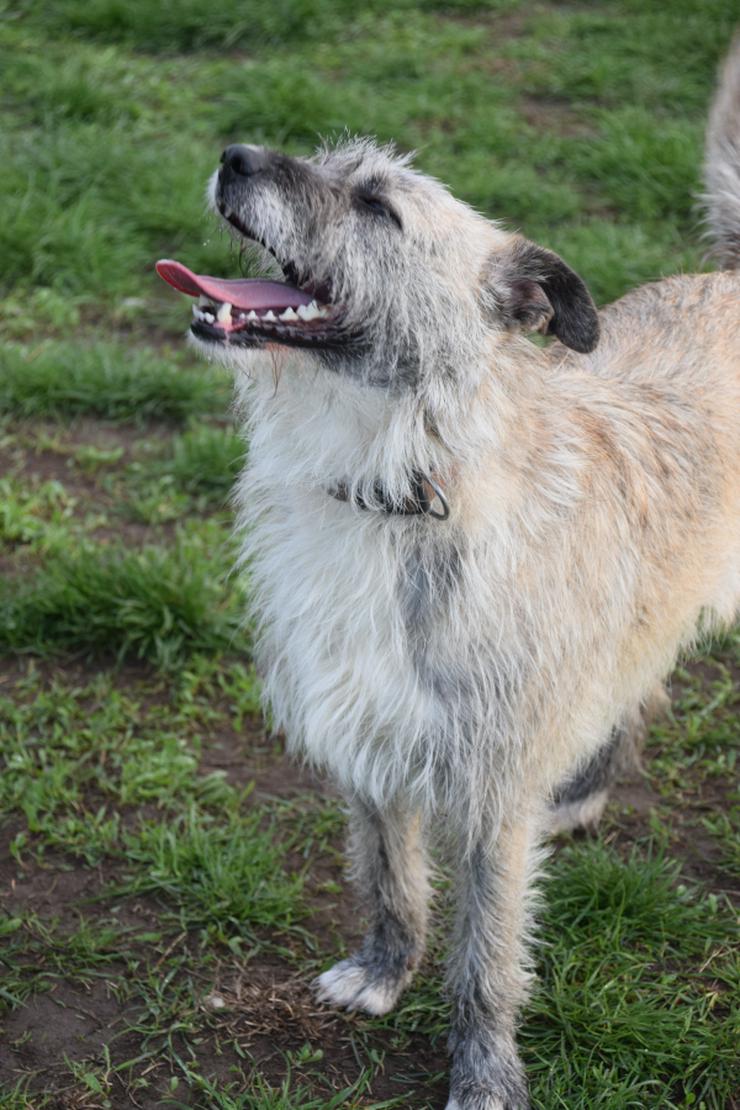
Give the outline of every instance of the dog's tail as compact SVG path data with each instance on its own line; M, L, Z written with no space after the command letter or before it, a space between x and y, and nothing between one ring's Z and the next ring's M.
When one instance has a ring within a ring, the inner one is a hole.
M706 188L705 197L710 236L714 243L713 253L723 268L740 268L740 33L738 33L722 68L718 87L710 115L706 144L705 177Z

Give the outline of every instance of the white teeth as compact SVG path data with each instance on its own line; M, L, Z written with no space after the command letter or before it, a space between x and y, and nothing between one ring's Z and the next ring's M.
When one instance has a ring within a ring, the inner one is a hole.
M226 325L232 323L232 312L239 322L247 321L251 323L262 322L274 323L278 321L292 323L297 321L310 322L314 320L327 317L330 313L330 307L318 304L316 300L311 301L309 305L301 305L295 310L291 307L286 308L278 317L271 309L258 314L254 309L246 313L239 310L233 311L232 306L228 301L217 305L202 294L192 306L193 319L213 324L217 320L219 324Z
M310 321L318 318L321 314L316 301L312 301L308 306L301 306L299 313L300 317L305 321Z
M330 308L325 305L319 305L314 299L307 308L303 318L306 320L310 320L327 317L330 313Z
M192 304L192 315L195 320L202 321L209 323L213 323L216 318L212 311L207 311L195 304ZM214 307L210 302L206 302L210 308Z

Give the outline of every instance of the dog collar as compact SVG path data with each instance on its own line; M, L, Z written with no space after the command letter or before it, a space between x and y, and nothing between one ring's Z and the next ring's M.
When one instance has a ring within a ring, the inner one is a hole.
M326 491L337 500L352 503L362 510L369 511L375 509L390 515L426 515L438 520L446 520L450 513L449 504L444 494L440 478L426 474L419 470L413 470L411 477L411 493L400 502L392 499L387 489L378 481L373 486L373 495L369 505L359 492L351 496L349 486L343 482ZM437 501L442 508L434 508Z

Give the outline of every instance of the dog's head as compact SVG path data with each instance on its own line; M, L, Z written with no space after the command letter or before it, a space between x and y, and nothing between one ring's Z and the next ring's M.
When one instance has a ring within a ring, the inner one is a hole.
M395 388L410 387L431 376L456 377L459 366L489 349L491 341L514 330L548 330L577 351L590 351L598 340L598 321L593 303L581 279L556 255L499 227L456 199L439 182L412 169L407 158L367 140L349 140L305 160L255 146L228 146L209 188L209 201L239 238L261 245L279 265L284 281L225 281L197 276L176 263L159 263L160 274L184 292L200 296L191 329L200 346L230 364L253 363L254 352L276 345L301 350L307 358L372 384Z

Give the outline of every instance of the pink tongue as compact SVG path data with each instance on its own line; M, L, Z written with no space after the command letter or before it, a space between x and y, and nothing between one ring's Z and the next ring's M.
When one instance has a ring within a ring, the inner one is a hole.
M308 305L313 299L311 295L284 283L254 279L225 280L207 276L197 275L175 260L163 259L156 263L156 271L161 278L177 290L190 296L196 297L202 294L214 301L230 303L235 308L246 311L253 310L296 308L301 305Z

